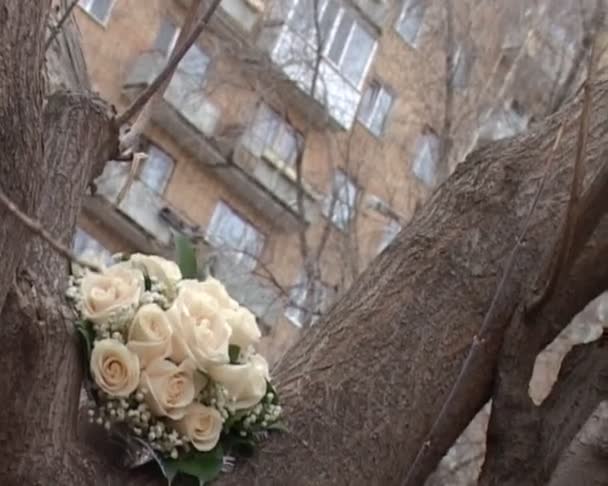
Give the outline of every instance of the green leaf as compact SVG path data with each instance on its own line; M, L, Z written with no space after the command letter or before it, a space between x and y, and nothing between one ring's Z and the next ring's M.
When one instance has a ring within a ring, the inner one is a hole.
M175 477L180 474L191 476L197 479L201 485L211 481L217 477L221 471L223 463L223 450L221 446L216 446L212 451L206 452L194 451L183 455L177 459L162 459L161 469L168 481L170 485Z
M150 291L152 286L152 284L151 280L149 276L145 271L144 274L144 286L146 291Z
M229 345L229 354L230 364L237 364L240 353L240 347L237 345Z
M75 325L77 331L81 339L83 346L85 362L88 370L88 365L93 345L94 337L94 332L91 323L87 321L77 321Z
M177 263L184 278L197 278L198 274L196 254L194 247L189 238L179 233L174 233L174 237L176 252Z

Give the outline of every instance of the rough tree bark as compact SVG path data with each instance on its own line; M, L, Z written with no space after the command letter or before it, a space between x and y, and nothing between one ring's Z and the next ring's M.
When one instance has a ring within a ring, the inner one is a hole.
M376 260L330 313L307 332L274 371L282 395L290 431L268 442L257 457L223 479L221 484L300 485L399 485L444 400L482 320L543 171L543 161L563 120L566 124L563 140L512 276L504 290L499 320L507 323L558 228L567 199L580 105L574 104L524 137L497 143L473 154L437 192L406 229ZM10 264L20 271L16 275L12 266L0 278L0 297L11 289L0 316L0 343L2 406L0 410L0 476L3 484L152 484L146 471L116 472L94 455L77 432L77 410L81 364L62 297L65 280L65 262L3 214L0 249L4 261L26 254L24 259ZM52 94L42 109L41 63L27 61L15 39L31 45L28 52L40 55L48 3L37 0L1 0L0 5L0 39L10 39L0 45L0 125L2 188L24 209L30 209L57 238L68 243L89 177L116 151L117 135L109 108L88 92ZM608 268L597 264L583 276L575 265L567 279L587 284L555 294L540 314L563 324L606 287ZM443 439L447 448L490 394L496 356L489 355L470 382L470 400L455 414L453 427ZM593 174L606 158L608 131L603 115L608 107L608 84L598 84L591 126L587 174ZM588 245L582 251L582 257L596 258ZM9 109L11 100L21 110L17 116ZM500 338L492 347L499 350Z

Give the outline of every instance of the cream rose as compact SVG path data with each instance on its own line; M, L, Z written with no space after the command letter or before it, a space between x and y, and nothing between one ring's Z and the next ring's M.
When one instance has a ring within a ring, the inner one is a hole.
M228 309L224 309L220 312L230 327L232 331L230 340L230 344L237 345L244 351L251 345L255 344L261 339L261 332L256 322L256 318L249 310L240 306L237 310Z
M100 273L89 272L83 277L81 285L82 303L82 313L85 318L95 323L102 323L114 315L138 304L144 285L143 274L127 265L121 263L112 266Z
M166 359L159 358L149 363L146 369L142 371L141 380L141 385L146 402L155 416L167 416L172 419L177 420L183 417L187 408L193 401L197 391L194 381L194 367L191 361L187 360L183 362L179 366Z
M228 397L236 410L251 408L259 402L265 395L267 385L266 381L269 377L267 361L260 355L253 355L247 363L235 365L223 365L210 368L208 374L212 379L226 388Z
M222 283L218 280L212 277L208 277L206 280L202 281L193 280L189 279L185 280L180 283L180 289L189 289L198 292L204 293L214 298L220 308L224 308L236 310L239 306L238 302L232 298L230 296Z
M215 447L219 440L223 425L223 418L215 408L207 407L199 403L192 403L186 411L184 417L180 420L174 423L176 430L190 439L194 447L200 451L210 451Z
M229 362L228 346L232 330L220 312L220 308L216 299L193 286L180 287L178 295L172 306L166 313L173 330L172 359L178 362L188 358L192 359L201 371L205 371L210 366Z
M90 362L90 369L94 379L99 388L111 396L118 397L125 397L131 394L138 387L140 370L138 356L132 352L124 345L118 341L113 339L106 339L95 342L91 355Z
M165 358L170 354L171 350L172 329L166 316L164 311L156 304L146 304L139 308L129 328L127 347L136 354L139 358L142 368L144 368L152 361L157 358Z
M177 283L182 279L181 271L176 263L155 255L132 254L129 261L135 266L139 268L143 271L150 277L156 278L159 282L165 286L170 296L175 295Z

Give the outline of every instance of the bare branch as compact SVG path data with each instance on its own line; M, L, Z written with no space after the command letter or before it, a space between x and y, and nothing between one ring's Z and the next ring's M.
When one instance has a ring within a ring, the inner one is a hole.
M165 67L153 81L131 104L125 111L117 116L116 121L119 126L125 124L140 112L161 86L165 82L169 79L186 53L201 34L209 22L211 18L220 4L222 0L213 0L213 2L201 20L199 24L195 27L182 44L177 46L176 50Z
M0 190L0 203L22 223L30 231L44 240L58 253L67 259L85 268L87 268L96 272L101 272L100 268L96 265L78 258L73 252L64 245L56 240L47 230L45 230L39 222L34 220L24 213Z
M70 16L73 10L76 6L80 0L72 0L72 2L67 8L55 27L52 30L50 35L45 44L44 49L45 51L49 49L55 39L61 30L64 24Z

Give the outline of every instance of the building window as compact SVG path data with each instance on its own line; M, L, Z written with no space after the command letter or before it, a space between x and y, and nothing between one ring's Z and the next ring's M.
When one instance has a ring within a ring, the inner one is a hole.
M427 0L405 0L404 4L396 25L396 29L404 41L416 48L418 40L427 6Z
M338 0L299 0L290 18L290 26L316 49L320 38L322 48L321 52L351 84L359 89L362 83L374 53L376 45L375 39L355 16L354 12L347 8ZM319 31L317 32L314 15L316 9Z
M112 255L103 245L88 233L80 228L76 228L73 240L73 252L79 257L84 259L101 261L106 264L110 264L112 261Z
M355 208L358 190L355 184L349 176L343 171L339 169L334 172L334 176L332 184L332 193L326 199L324 210L326 216L341 230L345 230L355 213Z
M248 270L253 270L256 266L258 257L261 255L265 239L263 234L261 233L252 225L239 216L235 211L226 204L220 201L216 206L207 230L207 237L212 245L224 252L232 258L234 262L243 266Z
M199 87L201 86L205 78L210 59L207 55L201 48L194 44L188 50L180 62L177 68L177 72L182 76L190 83Z
M393 104L394 98L393 94L385 86L375 80L370 84L365 92L360 106L358 118L360 122L370 130L375 136L381 136L384 130L389 113Z
M329 291L328 287L318 280L309 285L309 280L303 272L298 278L295 284L289 291L289 301L285 310L285 315L296 327L301 327L309 323L314 324L320 316L329 299ZM314 292L312 298L308 298L310 292Z
M523 108L515 99L507 103L501 108L492 110L485 115L485 120L480 127L478 138L481 142L499 140L505 138L511 137L525 130L527 127L529 119Z
M273 159L277 159L291 166L295 164L298 152L302 148L303 142L301 135L286 121L276 112L263 103L261 103L256 111L254 118L251 124L245 133L243 139L243 144L251 153L257 157L261 157L265 155Z
M385 226L383 231L380 243L378 249L378 253L382 252L395 238L402 228L398 221L392 220Z
M415 176L428 186L433 186L436 181L436 176L439 153L439 138L428 129L427 132L422 134L419 138L416 144L416 153L413 165L413 169Z
M174 167L174 161L168 154L153 144L149 144L146 150L148 157L142 164L138 177L146 186L158 194L162 194L166 188L168 182Z
M180 30L172 20L166 18L162 18L155 38L153 47L155 51L163 54L167 58L175 46Z
M110 16L111 10L113 6L114 0L79 0L79 5L88 13L97 20L103 24L107 22Z
M451 83L454 88L460 90L466 88L474 60L474 55L460 44L455 52L452 66Z

